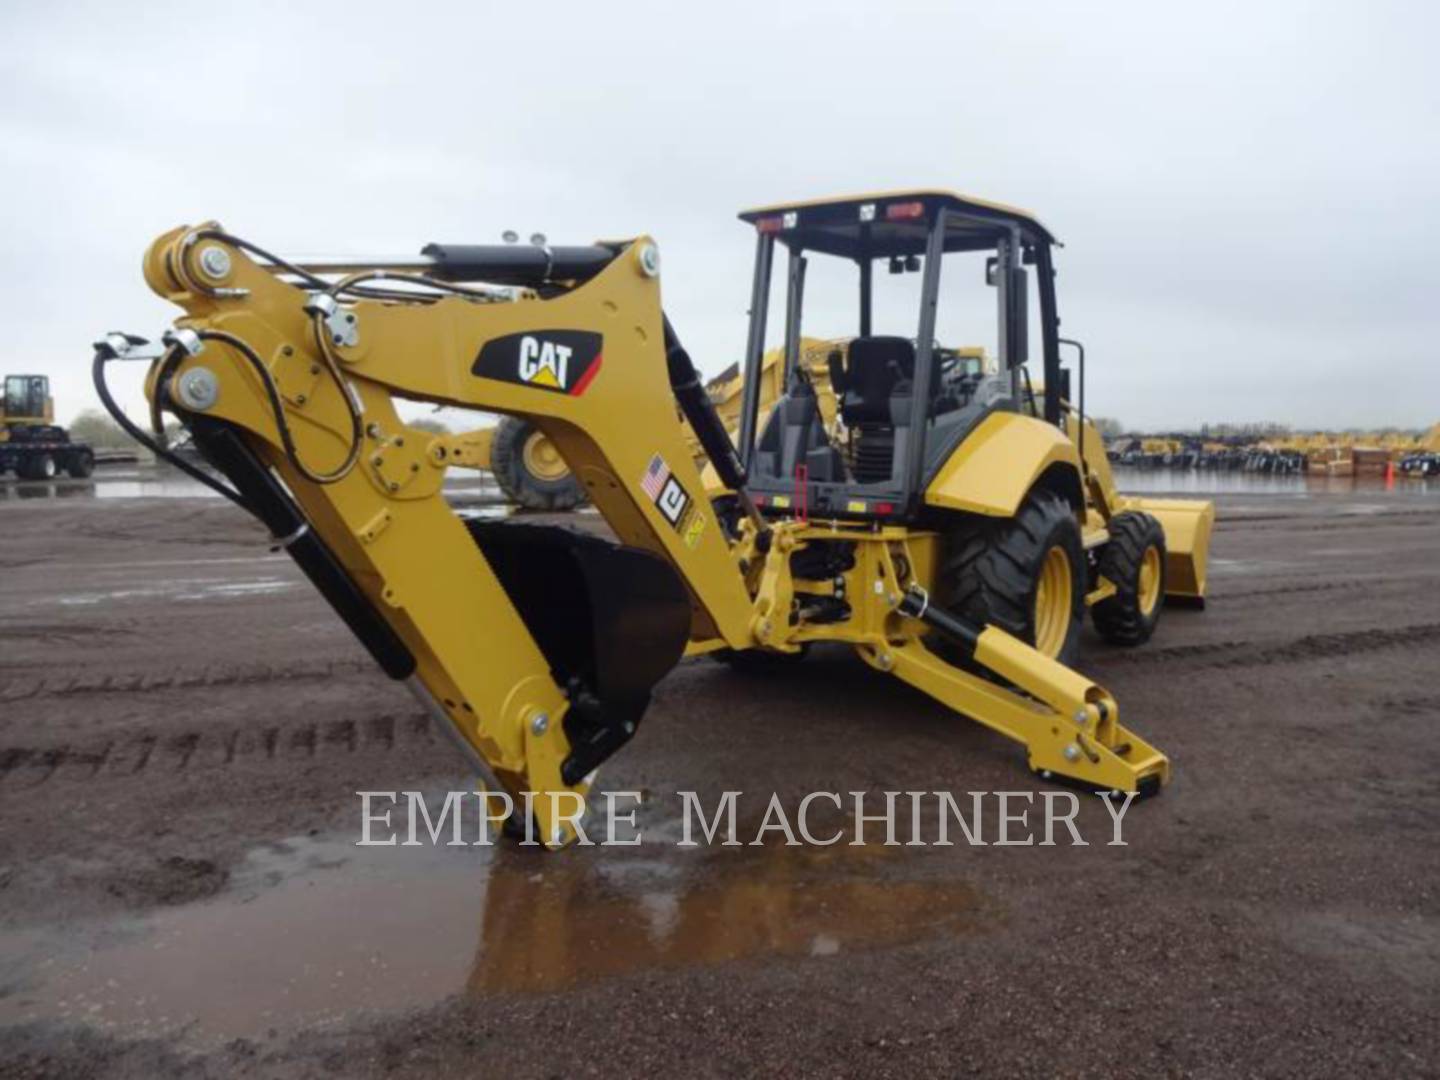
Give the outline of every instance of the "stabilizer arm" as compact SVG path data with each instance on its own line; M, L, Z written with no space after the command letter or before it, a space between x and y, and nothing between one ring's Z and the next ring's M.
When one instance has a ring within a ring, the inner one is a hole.
M881 654L885 659L871 661L890 668L901 679L985 725L1025 745L1030 767L1044 776L1055 775L1099 789L1153 794L1169 780L1169 759L1119 722L1119 707L1112 696L1095 683L995 626L978 627L930 606L924 591L911 587L898 605L899 613L923 621L959 645L973 663L999 677L1007 685L983 679L934 655L919 638L909 638Z

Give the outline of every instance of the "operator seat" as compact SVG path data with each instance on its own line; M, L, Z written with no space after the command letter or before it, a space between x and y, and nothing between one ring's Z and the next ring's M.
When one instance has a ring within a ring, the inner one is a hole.
M830 366L833 385L841 392L841 415L847 426L856 427L865 424L891 424L890 400L901 383L911 383L915 367L915 347L907 338L895 336L872 336L853 339L849 344L848 353L843 369L832 359Z
M861 483L883 482L891 477L894 466L898 428L908 427L916 358L914 345L909 339L896 336L867 336L851 340L843 366L838 355L832 354L830 364L832 384L840 394L840 415L849 433L847 458L852 475Z

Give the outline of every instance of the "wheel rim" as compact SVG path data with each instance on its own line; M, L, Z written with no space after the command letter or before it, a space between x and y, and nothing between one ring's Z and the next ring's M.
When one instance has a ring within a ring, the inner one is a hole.
M1035 646L1038 651L1051 658L1057 657L1065 644L1071 621L1073 583L1070 562L1064 550L1057 546L1049 549L1042 564L1036 593L1034 610Z
M570 472L567 465L552 441L545 436L543 432L536 431L527 437L522 448L522 459L527 471L533 476L543 481L555 481L563 479Z
M53 479L56 474L56 466L53 458L46 456L41 459L40 471L43 479Z
M1159 601L1161 577L1161 565L1159 550L1153 545L1146 549L1140 567L1138 587L1139 608L1142 614L1147 616L1153 612Z

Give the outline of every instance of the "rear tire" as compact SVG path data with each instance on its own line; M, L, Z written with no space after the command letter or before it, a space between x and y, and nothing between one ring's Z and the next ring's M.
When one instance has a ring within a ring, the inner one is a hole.
M54 457L48 453L40 453L23 457L17 468L17 475L22 479L36 481L44 481L54 479L58 471Z
M525 509L544 511L566 511L582 505L586 500L586 492L576 477L565 465L541 431L529 422L513 417L504 417L498 425L491 445L491 468L499 486L510 501Z
M1068 501L1053 492L1041 490L1031 492L1013 518L974 522L950 536L936 584L934 601L942 608L980 627L991 623L1064 664L1071 664L1077 651L1084 610L1085 562L1080 529Z
M73 479L84 479L90 477L93 473L95 464L93 452L88 449L79 449L72 452L67 463L66 470Z
M1111 538L1102 553L1099 566L1100 573L1117 586L1115 595L1095 604L1091 610L1095 629L1111 643L1129 646L1142 644L1151 637L1159 620L1164 598L1166 550L1163 527L1157 519L1147 513L1127 511L1118 514L1111 520L1109 528Z

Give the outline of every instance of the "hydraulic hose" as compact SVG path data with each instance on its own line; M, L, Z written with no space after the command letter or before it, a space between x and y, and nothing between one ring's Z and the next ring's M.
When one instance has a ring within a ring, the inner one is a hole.
M127 435L139 444L192 478L221 495L248 513L255 514L255 510L243 496L161 445L131 421L110 393L105 373L105 366L109 361L118 358L102 343L97 343L92 368L92 378L97 394L106 410ZM166 358L179 351L177 347L172 347Z
M720 481L734 492L740 504L761 535L768 533L769 527L760 514L747 490L748 476L732 441L702 384L687 351L680 342L668 318L664 317L663 331L668 374L673 393L707 456L714 465Z
M248 343L227 331L213 330L199 330L196 335L202 340L215 340L227 345L239 352L250 364L259 378L265 391L287 460L307 480L320 485L333 483L347 475L357 461L363 445L363 419L353 400L333 359L327 352L324 358L350 415L352 430L351 446L343 463L331 473L315 473L300 460L285 413L285 409L272 375L260 357Z

